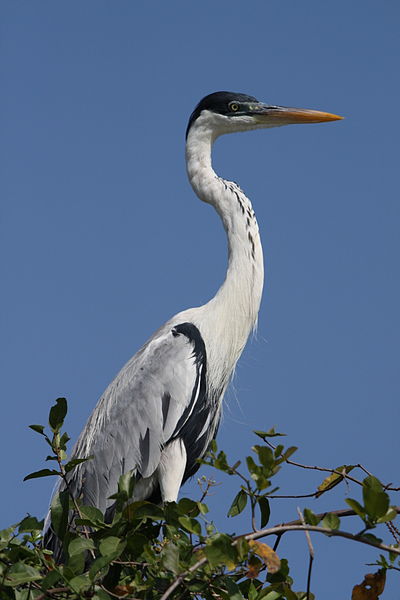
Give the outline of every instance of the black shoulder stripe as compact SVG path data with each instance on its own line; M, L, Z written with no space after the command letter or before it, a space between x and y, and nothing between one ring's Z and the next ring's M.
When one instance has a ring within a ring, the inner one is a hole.
M187 322L176 325L172 330L172 334L175 336L178 334L182 334L186 336L193 345L194 350L194 354L196 358L196 364L203 363L205 368L206 360L206 350L205 346L204 341L198 328L194 324Z
M189 403L180 418L171 437L173 439L183 435L189 425L188 421L193 421L192 426L196 423L195 429L201 425L201 420L197 420L199 411L206 412L205 408L207 404L206 391L206 376L207 364L205 344L200 332L194 324L187 322L176 325L172 330L173 336L181 335L185 335L193 346L193 354L196 371L196 378Z

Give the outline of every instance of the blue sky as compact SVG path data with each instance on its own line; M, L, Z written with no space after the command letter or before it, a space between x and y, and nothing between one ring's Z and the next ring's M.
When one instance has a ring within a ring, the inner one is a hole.
M196 199L185 177L184 134L189 114L202 95L221 89L245 92L271 103L320 109L344 115L345 121L224 136L214 147L214 167L220 175L238 181L253 202L258 218L265 251L266 282L257 335L246 348L227 397L218 442L235 461L249 453L254 429L274 426L288 434L287 443L299 446L298 461L330 467L360 462L384 481L399 484L399 240L398 157L399 123L399 4L393 0L323 3L318 0L243 3L201 2L68 2L7 0L0 5L1 214L0 219L1 284L2 446L1 527L21 519L27 511L40 516L46 511L52 480L21 482L25 474L41 467L46 448L27 425L46 422L49 407L57 396L67 396L71 409L66 428L74 440L103 390L124 363L161 323L179 310L208 301L222 282L226 265L226 240L216 213ZM352 586L361 580L375 553L343 542L314 538L316 557L312 590L325 600L349 597ZM250 519L224 520L236 486L229 480L217 488L211 501L216 522L229 530L248 531ZM344 507L341 493L330 498L274 504L271 524L296 518L296 504L320 511ZM280 554L290 558L299 588L305 588L306 541L299 533L281 542ZM282 493L312 492L322 478L287 468L279 478ZM391 600L398 582L392 575L384 600ZM195 480L183 492L197 495Z

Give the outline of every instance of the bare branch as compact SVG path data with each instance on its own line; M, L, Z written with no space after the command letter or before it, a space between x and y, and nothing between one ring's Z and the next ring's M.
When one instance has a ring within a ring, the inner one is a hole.
M382 550L400 555L400 548L396 548L385 544L373 541L361 535L351 533L340 530L336 530L318 526L297 524L295 525L283 525L263 530L245 535L244 538L247 540L257 539L271 535L278 535L290 531L313 531L325 534L329 536L346 538L351 540L378 548Z

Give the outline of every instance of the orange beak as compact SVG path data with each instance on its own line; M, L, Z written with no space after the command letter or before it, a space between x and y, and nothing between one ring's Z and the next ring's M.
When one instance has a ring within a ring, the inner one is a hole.
M266 107L252 114L256 116L260 123L265 123L266 118L271 124L281 125L288 124L317 123L344 119L341 116L325 112L315 110L283 107L279 106L264 106Z

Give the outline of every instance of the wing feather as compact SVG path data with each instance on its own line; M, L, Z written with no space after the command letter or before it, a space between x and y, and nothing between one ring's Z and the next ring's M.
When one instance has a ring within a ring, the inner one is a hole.
M192 414L200 391L203 370L206 364L205 348L197 328L190 324L183 324L196 329L202 344L200 353L198 345L182 324L160 330L123 368L101 397L74 449L74 455L79 457L93 455L93 459L84 463L71 473L72 477L70 484L75 494L81 496L84 501L105 510L113 502L107 499L116 491L119 477L124 472L134 470L144 478L151 476L157 469L163 447L172 439L178 436Z

